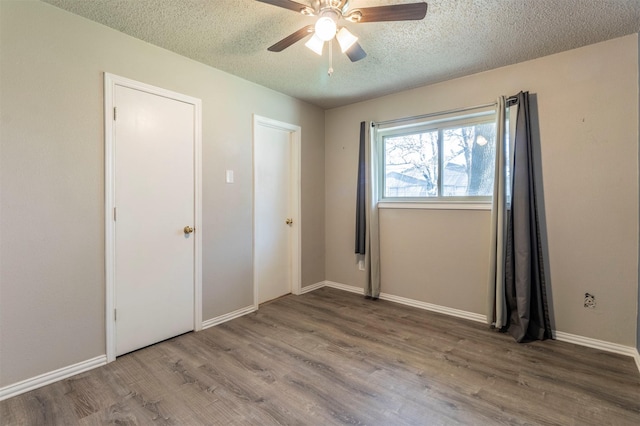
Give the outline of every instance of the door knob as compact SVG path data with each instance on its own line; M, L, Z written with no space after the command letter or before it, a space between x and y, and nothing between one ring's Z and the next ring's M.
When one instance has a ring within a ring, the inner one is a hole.
M291 218L287 218L286 220L286 224L289 225L291 225L293 223L293 219Z
M185 234L189 234L194 232L194 228L193 228L189 226L185 226L183 229L183 230Z

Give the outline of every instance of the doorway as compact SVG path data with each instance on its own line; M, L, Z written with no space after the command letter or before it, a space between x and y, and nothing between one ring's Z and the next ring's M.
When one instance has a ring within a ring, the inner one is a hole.
M300 294L300 232L301 226L300 203L300 127L259 116L254 116L254 304L256 308L262 303L290 293Z
M107 306L107 360L112 361L117 356L201 327L201 245L200 196L201 100L105 73L105 171Z

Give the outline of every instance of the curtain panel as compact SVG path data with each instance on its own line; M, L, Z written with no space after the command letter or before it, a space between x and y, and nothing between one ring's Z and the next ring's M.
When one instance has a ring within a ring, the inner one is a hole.
M496 150L494 184L494 189L492 199L492 211L490 231L491 238L490 243L490 255L487 323L499 329L503 328L507 323L505 292L504 287L504 269L506 243L505 239L506 221L506 190L507 162L505 158L507 153L506 126L506 102L503 95L497 99L496 114Z
M370 122L360 122L360 129L358 171L356 206L356 220L355 253L359 255L364 255L366 280L364 293L367 298L378 299L380 294L380 260L378 214L378 192L377 151L374 145L373 128Z
M542 247L535 180L536 171L533 154L528 92L522 92L511 98L513 106L517 106L515 133L510 144L506 139L506 102L504 97L498 98L498 126L496 146L496 170L493 199L491 229L491 256L489 288L488 322L497 328L510 333L518 342L551 338Z
M366 122L360 122L359 148L357 186L356 201L356 223L355 246L355 253L361 255L366 255L366 214L367 210L366 199L366 138Z

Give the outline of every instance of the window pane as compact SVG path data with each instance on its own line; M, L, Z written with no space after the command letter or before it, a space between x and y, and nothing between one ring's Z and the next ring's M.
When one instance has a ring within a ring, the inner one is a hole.
M442 196L488 196L492 194L493 187L495 152L495 123L480 124L443 129L443 157Z
M384 138L385 178L384 197L438 197L437 187L438 177L438 131L431 131L422 133Z

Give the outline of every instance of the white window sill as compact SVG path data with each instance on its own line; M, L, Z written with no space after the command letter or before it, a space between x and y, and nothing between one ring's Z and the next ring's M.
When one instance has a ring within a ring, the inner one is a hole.
M486 210L490 211L492 207L492 201L478 202L428 202L384 201L378 203L378 209L404 209L447 210Z

